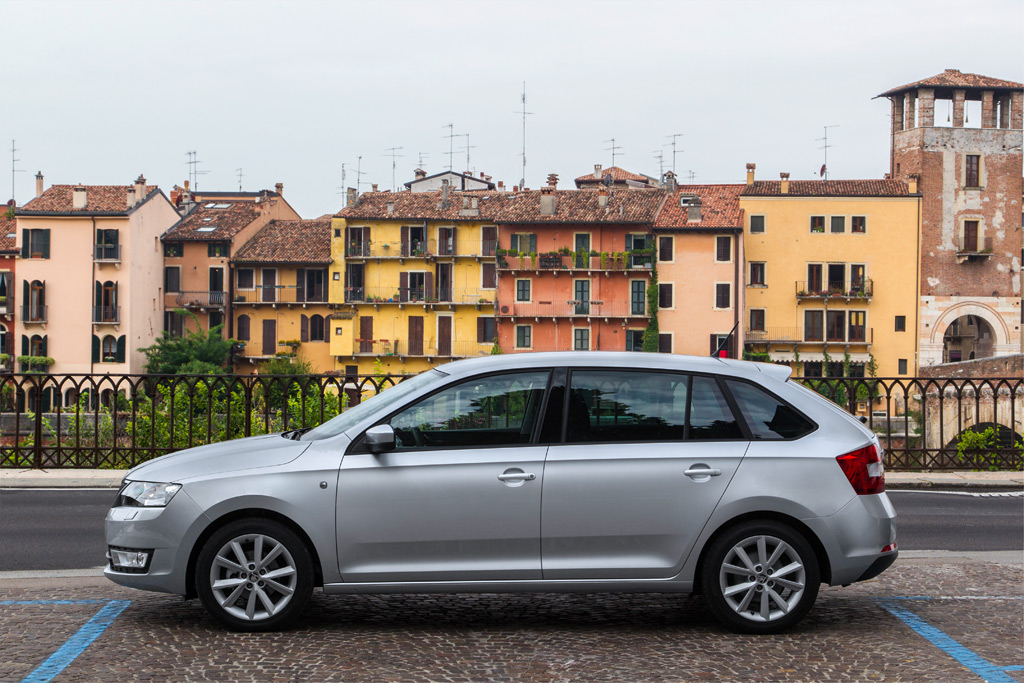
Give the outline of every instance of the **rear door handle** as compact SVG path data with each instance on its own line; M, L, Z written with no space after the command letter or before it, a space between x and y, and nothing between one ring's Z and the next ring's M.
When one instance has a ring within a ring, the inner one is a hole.
M692 477L702 477L719 476L722 474L722 470L717 468L697 467L684 470L684 475Z
M511 473L504 473L497 476L500 481L531 481L536 479L535 473L517 472Z

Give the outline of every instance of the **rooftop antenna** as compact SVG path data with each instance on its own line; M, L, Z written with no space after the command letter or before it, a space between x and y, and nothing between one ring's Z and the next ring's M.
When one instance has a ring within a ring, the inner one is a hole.
M347 200L346 177L346 164L343 162L341 166L342 170L342 185L336 188L337 191L336 194L345 195L346 197L344 206L347 206Z
M423 169L424 165L424 159L429 156L429 153L418 152L418 168Z
M832 145L828 145L828 129L830 128L839 127L837 123L836 125L828 125L824 126L824 138L818 138L817 141L823 141L823 145L819 149L824 149L824 162L819 173L819 177L824 180L828 180L827 157L827 151Z
M652 155L658 160L659 166L659 177L664 177L664 154L662 150L653 150Z
M357 160L357 168L355 172L357 177L357 196L361 193L360 188L361 180L361 176L365 174L361 170L361 161L362 157L358 155Z
M24 172L24 169L16 169L16 163L21 160L14 157L18 150L15 146L15 140L12 138L11 155L11 171L12 175L11 192L11 199L15 199L15 174L18 172Z
M459 137L466 137L466 144L465 148L466 156L466 172L469 173L471 169L470 164L470 149L477 147L469 144L469 140L470 134L466 133L467 134L458 134Z
M522 176L520 182L520 187L525 187L526 157L526 116L534 113L526 110L526 85L524 80L521 98L521 103L522 107L520 111L514 112L522 115Z
M453 123L450 123L443 126L449 129L449 134L442 137L447 137L449 141L450 150L445 154L447 154L449 158L449 171L453 171L453 138L457 135L453 133Z
M687 171L689 182L688 184L694 184L695 176L696 178L696 174L693 170L689 170Z
M672 169L673 173L676 173L676 161L677 147L676 138L683 136L685 134L673 134L665 137L667 138L671 138L671 143L669 143L672 148Z
M243 170L240 166L236 171L238 177L239 187L239 192L243 191L242 190L242 179L244 175Z
M396 179L396 158L405 156L401 154L396 153L404 148L400 146L398 147L387 148L385 156L391 155L392 159L392 191L395 191Z
M618 151L622 149L622 147L615 144L615 139L614 137L609 140L604 141L606 142L610 142L611 146L608 148L606 148L606 151L612 151L612 164L613 168L616 165L615 158Z
M193 150L186 153L188 158L186 163L189 167L189 177L191 188L194 191L198 190L198 175L208 174L208 171L201 171L197 169L200 162L197 155L197 151Z

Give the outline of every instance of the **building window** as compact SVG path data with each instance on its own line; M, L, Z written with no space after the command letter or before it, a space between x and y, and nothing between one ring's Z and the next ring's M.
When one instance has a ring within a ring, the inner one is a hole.
M672 309L674 304L673 299L674 287L673 283L658 283L658 307L662 309Z
M806 310L804 316L804 341L823 341L823 328L824 318L822 310Z
M851 219L851 233L866 233L866 216L853 216Z
M646 281L640 280L632 280L630 284L631 289L630 298L630 311L631 315L644 315L646 312L646 291L647 285Z
M325 320L323 316L314 313L309 320L309 341L326 341L325 334Z
M532 233L515 233L510 236L510 248L512 252L529 254L537 252L537 235Z
M726 262L731 261L731 245L732 239L728 236L716 236L716 262Z
M805 293L812 295L820 294L823 290L823 265L819 263L817 264L812 263L807 265L807 277Z
M515 329L516 334L515 341L516 348L524 349L532 347L532 326L528 325L517 325Z
M765 286L765 262L750 262L750 277L749 284L752 286Z
M658 262L672 262L674 259L674 238L671 236L660 236L658 243Z
M586 328L575 328L573 331L573 349L579 351L586 351L590 349L590 330Z
M908 370L907 365L907 359L898 359L898 374L902 375L906 375Z
M484 289L496 289L496 265L493 263L483 263L481 266L481 287Z
M967 154L965 161L965 186L969 188L976 188L981 186L980 179L980 155L972 154Z
M531 299L531 280L527 279L516 280L516 302L529 302Z
M810 216L810 233L825 233L825 216Z
M761 332L765 331L765 309L751 309L749 319L749 331L756 331Z
M228 256L229 248L228 243L222 242L212 242L208 244L208 257L223 258Z
M765 217L761 215L750 216L750 234L763 234L765 231Z
M961 252L979 252L979 220L965 220L963 224L963 231L961 245Z
M171 311L165 312L164 327L165 332L170 336L175 337L182 337L184 332L184 315Z
M840 342L845 341L846 335L846 311L828 311L827 314L826 340L832 342Z
M180 268L176 266L169 266L165 268L164 289L166 293L176 293L180 291Z
M50 256L50 229L26 229L23 235L22 258L41 259L48 259Z
M866 342L866 311L849 311L849 318L848 340L851 342Z
M658 353L672 353L673 337L671 333L660 333L658 340Z
M496 338L496 322L494 317L479 317L477 320L477 343L493 343Z
M255 287L254 270L250 268L245 268L237 270L236 280L238 289L252 289Z
M237 317L237 325L236 336L239 341L250 341L250 320L249 316L244 314Z
M830 233L845 233L846 227L846 220L845 216L832 216L830 220Z
M117 352L116 337L109 335L103 337L101 349L101 362L110 363L117 362Z
M906 332L906 315L896 315L895 318L895 332Z
M164 243L164 256L173 258L175 257L183 257L183 243Z
M822 362L814 361L804 362L803 372L803 376L807 378L818 378L822 377Z
M715 288L715 309L726 309L731 308L731 283L716 283Z
M642 352L643 330L626 329L626 335L625 350L633 352Z
M341 229L334 229L334 237L339 239L342 235L341 234Z

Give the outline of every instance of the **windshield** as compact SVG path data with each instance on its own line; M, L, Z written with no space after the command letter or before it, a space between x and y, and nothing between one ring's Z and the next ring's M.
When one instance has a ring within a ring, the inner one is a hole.
M423 387L447 376L446 373L432 369L387 389L346 410L330 420L302 435L301 440L306 441L319 440L335 436L347 430L376 412L385 412L392 406Z

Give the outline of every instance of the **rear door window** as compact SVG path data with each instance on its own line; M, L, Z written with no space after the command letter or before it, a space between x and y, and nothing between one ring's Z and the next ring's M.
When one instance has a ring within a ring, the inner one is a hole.
M695 440L744 439L743 434L717 382L713 377L695 376L693 380L689 438Z
M746 382L731 380L725 380L728 388L739 407L754 439L769 440L798 438L814 430L816 425L790 406L760 388Z

